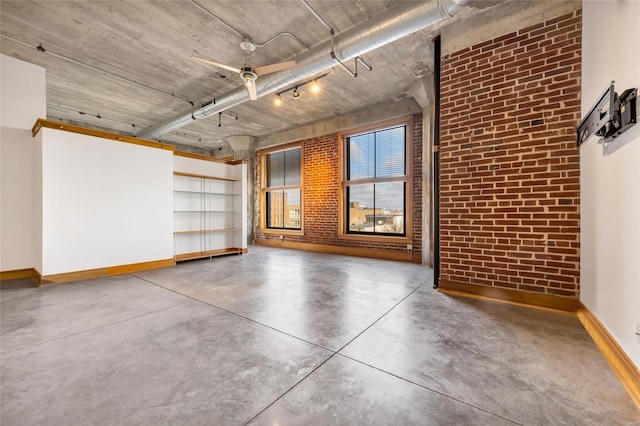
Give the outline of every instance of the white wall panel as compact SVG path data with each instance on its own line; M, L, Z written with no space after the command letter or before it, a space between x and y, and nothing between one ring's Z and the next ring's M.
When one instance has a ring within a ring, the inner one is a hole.
M5 55L0 55L0 92L1 96L0 109L0 126L13 128L30 130L38 118L46 118L46 69Z
M36 183L39 175L36 162L36 143L30 131L37 118L46 116L46 74L45 69L9 56L0 55L0 271L6 271L32 268L36 264L37 240L36 211L37 205Z
M36 147L30 131L19 129L2 127L0 138L0 232L1 236L0 257L0 270L5 271L34 268L35 254L35 231L34 226L35 222L35 155Z
M605 147L594 136L580 147L581 175L581 300L600 320L637 366L640 366L640 338L634 335L640 326L640 124L636 126ZM584 1L583 7L582 111L585 115L612 79L618 93L628 88L640 86L640 46L637 35L638 19L640 15L640 1Z
M173 152L45 128L43 128L43 275L53 274L173 258L173 174Z

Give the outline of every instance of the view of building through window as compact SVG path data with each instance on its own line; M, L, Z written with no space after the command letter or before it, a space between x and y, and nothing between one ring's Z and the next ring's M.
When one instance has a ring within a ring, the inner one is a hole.
M348 211L348 233L356 233L405 235L406 173L406 125L352 136L346 138L347 170L345 183Z
M282 191L271 191L267 193L267 204L269 207L268 215L269 219L268 227L273 228L301 229L300 190L284 190Z
M265 175L266 179L265 200L267 218L266 227L271 228L300 230L302 223L301 200L301 146L265 155Z

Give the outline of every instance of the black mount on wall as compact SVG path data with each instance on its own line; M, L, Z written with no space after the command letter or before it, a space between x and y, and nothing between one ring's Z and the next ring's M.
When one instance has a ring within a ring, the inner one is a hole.
M636 88L627 89L619 97L614 88L614 80L611 83L581 121L577 128L577 145L578 147L594 134L603 137L605 142L610 142L619 136L631 127L636 124L637 120L636 104L637 92Z

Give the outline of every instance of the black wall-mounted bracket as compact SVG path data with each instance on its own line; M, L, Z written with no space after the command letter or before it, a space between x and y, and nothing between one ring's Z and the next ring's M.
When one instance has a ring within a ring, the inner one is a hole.
M586 115L582 119L577 128L577 145L578 147L594 134L603 138L606 144L619 136L631 127L637 123L637 88L626 89L619 97L614 88L614 81L612 81Z

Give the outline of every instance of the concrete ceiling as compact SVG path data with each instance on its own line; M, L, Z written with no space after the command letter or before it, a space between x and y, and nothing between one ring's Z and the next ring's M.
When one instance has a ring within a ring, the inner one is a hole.
M234 73L190 59L190 55L199 55L236 67L242 67L244 53L238 45L242 40L228 25L257 43L262 43L282 32L290 32L298 38L283 36L255 50L252 65L257 66L284 61L329 39L328 31L300 1L224 1L202 0L163 1L24 1L1 0L1 52L41 66L47 69L47 118L128 134L144 129L163 120L190 110L192 101L197 107L241 85L240 77ZM209 150L225 145L225 137L232 135L249 135L258 137L343 114L392 99L402 99L419 78L433 70L432 38L440 28L431 28L413 34L367 54L364 58L375 67L371 72L362 71L355 79L339 68L321 81L322 91L312 95L306 86L296 100L290 92L283 96L284 103L280 108L273 107L273 94L225 111L239 117L236 121L222 116L222 126L218 127L218 115L191 124L177 131L162 136L163 141ZM385 11L400 2L391 0L329 1L309 0L311 5L323 19L339 33ZM477 1L455 19L468 19L480 9L493 6L497 1ZM40 43L46 52L35 49Z

